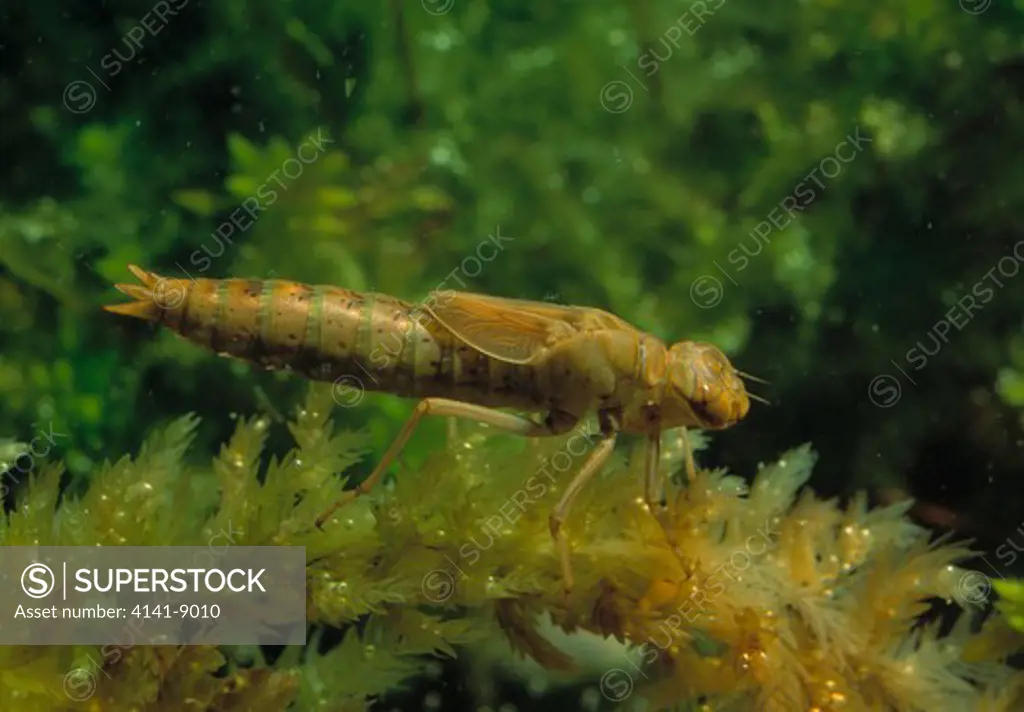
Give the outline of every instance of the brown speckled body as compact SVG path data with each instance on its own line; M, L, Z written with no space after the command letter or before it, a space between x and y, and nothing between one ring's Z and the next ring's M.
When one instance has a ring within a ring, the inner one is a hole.
M349 387L421 399L440 397L484 407L547 411L552 432L561 432L593 410L614 417L617 429L646 434L681 425L720 429L746 416L749 403L741 380L724 355L712 345L682 340L671 347L613 315L597 309L554 305L455 292L434 292L423 305L385 295L283 281L164 278L133 265L128 267L142 283L115 285L136 301L104 307L109 311L162 324L195 343L268 369L290 369L317 381L343 381Z

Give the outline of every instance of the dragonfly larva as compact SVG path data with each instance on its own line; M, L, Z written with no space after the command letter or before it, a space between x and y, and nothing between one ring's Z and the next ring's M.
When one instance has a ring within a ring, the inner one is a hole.
M621 431L646 436L644 497L653 514L660 511L657 477L662 431L675 428L723 429L746 416L750 397L738 372L719 349L708 343L682 341L669 345L603 310L450 291L434 292L418 304L385 295L285 281L165 278L132 265L128 267L142 284L116 284L133 302L104 307L109 311L157 323L220 354L244 359L266 369L290 369L315 380L356 383L362 388L421 399L415 411L368 478L317 519L320 527L343 504L369 491L390 466L425 414L469 419L530 438L566 434L592 412L597 412L601 434L590 454L565 489L549 520L567 591L573 587L568 545L562 527L576 494L603 467ZM687 474L695 477L692 449L684 446ZM540 417L504 412L498 408L517 409Z

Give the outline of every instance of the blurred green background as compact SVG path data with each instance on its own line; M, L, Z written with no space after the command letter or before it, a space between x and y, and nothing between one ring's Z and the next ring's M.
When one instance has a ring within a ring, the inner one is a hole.
M725 348L737 366L771 382L754 390L773 401L714 439L704 462L746 474L790 447L809 440L822 455L813 487L836 495L867 488L881 500L905 492L931 505L915 511L925 522L978 538L982 549L996 550L1024 519L1022 409L1024 405L1024 275L1017 275L1024 252L1024 2L819 0L776 6L750 0L563 0L438 0L251 3L182 1L64 5L44 0L0 8L0 135L4 163L0 192L0 437L22 442L52 432L52 456L67 461L71 486L84 483L103 461L136 449L149 427L193 410L205 418L196 450L204 460L234 428L233 414L289 412L305 390L298 377L256 372L142 324L101 312L132 262L169 276L282 278L420 298L441 283L483 293L605 308L666 339L707 339ZM376 456L392 439L414 403L376 395L338 415L342 423L371 430ZM444 427L433 423L409 445L412 463L437 446ZM465 262L498 230L511 241L488 263Z

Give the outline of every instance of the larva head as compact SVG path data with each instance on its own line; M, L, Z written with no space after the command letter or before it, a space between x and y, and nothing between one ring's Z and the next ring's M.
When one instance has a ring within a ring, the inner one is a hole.
M746 416L749 409L749 396L739 374L724 354L712 344L699 342L683 341L675 344L669 349L668 368L668 388L671 399L683 402L691 417L681 424L706 429L721 429L731 426Z

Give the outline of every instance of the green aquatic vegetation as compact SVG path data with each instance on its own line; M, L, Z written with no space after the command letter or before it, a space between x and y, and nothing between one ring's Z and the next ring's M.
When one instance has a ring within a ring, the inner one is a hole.
M978 631L978 601L971 572L956 565L971 556L964 546L929 542L928 533L905 518L907 503L871 510L861 496L844 505L817 497L805 487L816 457L805 445L758 471L751 484L726 472L702 470L689 486L671 485L662 527L642 503L637 457L620 457L581 495L567 523L576 587L566 593L548 527L550 509L597 434L587 425L565 438L526 441L464 427L417 472L400 472L391 483L343 508L319 531L312 523L338 494L339 478L367 451L367 436L333 427L331 389L316 384L287 426L295 446L281 456L267 456L272 425L263 415L238 421L233 435L208 465L192 465L187 457L198 419L187 415L152 433L136 455L106 464L84 492L59 494L60 465L46 464L17 495L16 508L0 523L0 543L7 545L200 545L227 531L234 545L295 545L307 550L307 619L316 626L307 646L289 648L271 663L259 652L236 647L140 648L107 652L88 647L0 648L0 706L9 710L65 709L118 710L202 709L206 710L287 709L355 710L424 671L424 656L455 656L464 647L504 634L512 654L528 655L556 674L579 666L545 637L537 620L545 615L565 631L585 630L626 643L621 664L608 670L584 671L613 702L644 695L658 708L703 700L717 710L1012 710L1024 702L1024 678L1004 663L1015 648L1000 637L1006 621L992 615ZM935 596L965 608L950 634L940 635L936 624L914 625ZM321 653L321 632L329 627L344 629L343 641ZM677 464L671 447L665 464Z
M420 284L428 279L421 261L400 259L414 254L427 235L446 224L446 214L454 208L452 198L420 174L427 166L427 160L413 150L398 150L361 166L355 163L325 127L315 127L295 142L276 135L263 146L234 133L226 139L233 172L226 177L224 194L198 189L176 191L175 202L202 218L227 215L179 267L195 276L222 276L229 267L241 275L307 275L307 281L343 284L354 290L402 291L403 285ZM281 250L280 237L286 234L302 235L301 249ZM380 275L384 281L374 285L368 275Z
M1014 579L998 580L993 582L993 587L1000 597L998 605L1010 627L1024 634L1024 579Z

